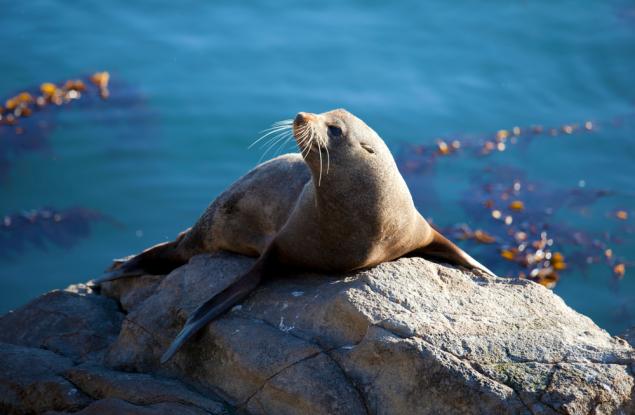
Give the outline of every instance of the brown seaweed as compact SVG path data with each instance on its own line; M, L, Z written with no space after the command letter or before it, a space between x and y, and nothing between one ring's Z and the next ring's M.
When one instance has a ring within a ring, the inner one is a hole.
M505 275L532 279L551 288L556 285L562 271L573 269L585 270L590 264L605 263L616 278L624 278L628 261L614 253L614 249L627 234L621 229L614 232L591 232L571 227L562 222L562 211L570 215L579 206L588 207L600 199L612 196L614 192L602 189L577 188L565 190L553 188L546 184L527 181L523 173L516 169L505 166L491 165L472 177L472 184L462 197L461 202L471 225L455 224L445 227L444 231L457 240L486 246L478 250L479 254L487 250L486 263L496 269L502 270Z
M0 101L0 181L5 178L16 159L30 153L40 153L45 154L52 152L49 137L56 127L57 113L64 108L82 110L94 122L108 125L113 138L118 139L117 134L125 134L124 140L117 140L117 145L126 145L135 144L140 139L150 135L149 128L153 128L152 120L153 116L148 107L145 98L138 88L116 78L112 78L108 72L98 72L92 75L55 83L48 82L18 91L6 99ZM129 128L134 121L134 134Z
M433 145L426 145L402 142L396 158L403 173L407 174L412 173L425 174L432 170L433 166L439 158L464 154L475 156L485 156L506 151L519 144L527 145L534 140L594 133L609 128L617 128L622 127L625 120L634 118L635 114L629 113L604 120L586 120L574 123L567 123L551 127L538 124L523 127L515 126L506 129L502 129L486 134L473 135L459 134L436 138Z
M469 187L459 201L467 215L468 224L456 223L440 227L442 231L463 244L468 244L482 262L503 275L532 279L550 288L555 286L562 273L573 269L585 272L588 266L599 263L605 263L616 280L623 278L632 262L618 255L618 245L633 233L633 226L628 224L631 213L628 209L616 208L604 215L609 219L624 223L609 232L595 233L569 226L561 219L584 214L599 200L619 194L609 189L590 189L582 181L577 187L564 189L545 184L529 181L525 172L515 167L497 164L490 164L472 177ZM440 158L473 157L479 159L497 152L506 151L520 143L528 143L534 139L572 136L578 134L590 134L600 129L620 128L631 114L601 121L586 120L580 123L569 123L554 127L535 125L527 127L514 127L479 136L455 136L435 139L432 145L404 144L397 156L398 165L411 185L432 187L435 165ZM432 212L426 203L426 212ZM417 192L412 194L417 200Z

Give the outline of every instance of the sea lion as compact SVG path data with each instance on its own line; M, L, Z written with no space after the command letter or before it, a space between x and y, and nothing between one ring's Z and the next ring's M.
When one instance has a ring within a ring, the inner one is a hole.
M162 363L170 359L183 343L209 322L243 299L254 290L265 276L280 268L296 268L315 271L346 272L370 267L405 256L423 256L435 258L490 274L494 274L432 228L415 207L409 190L389 150L379 135L361 120L342 108L321 114L299 113L294 120L280 123L271 132L292 132L301 153L279 157L258 166L241 178L211 204L193 227L183 232L173 241L154 246L120 264L96 282L147 274L164 274L187 262L193 255L221 250L259 257L253 267L230 286L198 307L189 317L182 330L162 358Z

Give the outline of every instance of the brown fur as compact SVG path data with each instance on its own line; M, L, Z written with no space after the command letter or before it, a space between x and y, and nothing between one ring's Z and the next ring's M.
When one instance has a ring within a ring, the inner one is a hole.
M377 133L355 116L343 110L336 110L321 114L298 114L293 124L293 132L302 154L288 154L261 164L235 183L211 204L193 227L171 243L157 245L130 259L98 282L142 274L146 272L165 273L199 253L223 250L260 257L256 265L236 283L202 305L191 317L164 357L164 361L170 358L184 342L209 321L249 294L271 268L283 266L320 271L344 272L369 267L404 256L429 256L473 269L492 273L432 228L415 208L410 192L389 150Z

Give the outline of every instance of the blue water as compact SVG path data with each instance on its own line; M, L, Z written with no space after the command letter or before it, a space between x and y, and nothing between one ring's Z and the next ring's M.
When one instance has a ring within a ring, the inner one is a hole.
M83 1L75 4L59 1L32 0L25 2L6 2L0 6L0 38L3 48L0 64L0 98L45 81L60 81L101 70L111 71L114 101L119 90L134 98L121 105L78 105L57 111L47 150L26 152L14 157L0 184L0 215L48 206L60 209L78 206L99 211L113 219L92 224L90 234L69 247L30 248L0 260L0 312L15 308L37 294L98 275L110 260L171 238L192 223L215 196L259 161L261 149L246 149L262 130L277 120L293 117L297 111L320 112L343 106L359 116L380 133L396 154L407 143L433 144L435 137L463 133L485 133L517 125L557 125L589 119L605 120L633 112L635 97L635 6L629 1L582 2L413 2L339 1L319 2L281 1L272 6L254 2ZM435 193L414 192L420 210L440 223L462 222L465 214L457 204L459 193L480 163L504 162L522 168L530 178L571 189L582 180L590 187L624 190L576 225L601 231L607 225L606 212L617 207L631 211L630 219L610 226L633 226L635 123L626 121L622 126L604 128L595 134L541 141L485 159L464 161L441 160L434 173ZM635 324L635 274L631 270L618 282L599 264L582 273L564 274L555 290L569 304L615 334ZM634 238L613 249L635 260ZM407 178L414 190L421 178Z

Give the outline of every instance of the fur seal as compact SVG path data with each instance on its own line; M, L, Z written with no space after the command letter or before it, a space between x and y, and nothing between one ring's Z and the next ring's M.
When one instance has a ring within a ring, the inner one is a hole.
M192 314L160 361L165 362L193 335L212 320L249 295L267 275L280 268L293 268L332 272L346 272L370 267L405 256L426 256L495 275L435 230L415 208L410 192L388 148L378 134L357 117L341 108L321 114L303 113L274 127L271 132L283 131L294 137L301 153L284 155L259 165L241 178L211 204L192 228L183 232L173 241L154 246L116 266L95 283L146 274L165 274L185 263L196 254L223 250L259 257L251 269L230 286L198 307Z

